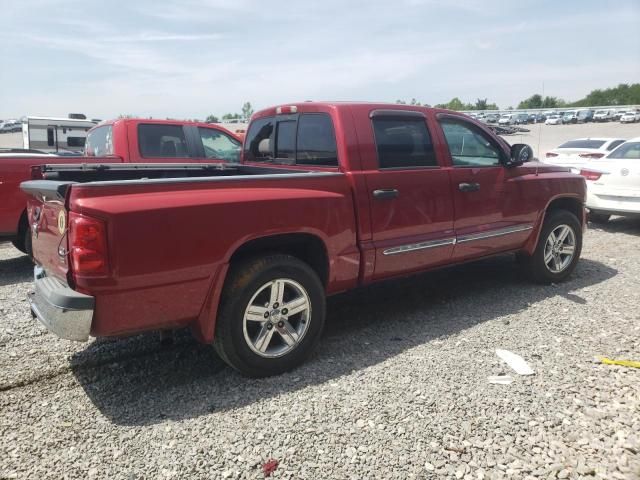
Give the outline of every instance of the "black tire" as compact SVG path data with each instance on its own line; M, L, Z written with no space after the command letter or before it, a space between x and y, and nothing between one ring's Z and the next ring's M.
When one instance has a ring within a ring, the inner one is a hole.
M593 223L599 224L603 224L608 222L611 216L612 215L590 211L588 217L589 221Z
M547 214L543 224L535 251L531 256L519 254L518 259L525 273L532 281L543 284L556 283L563 281L572 273L575 268L580 257L582 245L582 227L576 216L566 210L553 210ZM562 225L566 225L572 230L575 238L574 253L569 264L559 272L555 272L550 269L545 262L544 258L545 254L545 246L552 231Z
M274 254L241 261L231 267L229 275L224 287L217 319L214 347L224 361L243 375L256 378L277 375L298 367L310 356L319 342L324 326L326 312L324 287L315 271L305 263L292 256L280 254ZM246 340L243 325L245 312L253 297L269 282L280 278L291 280L303 287L309 299L311 316L302 323L307 323L306 330L297 344L289 351L281 356L266 358L255 352Z

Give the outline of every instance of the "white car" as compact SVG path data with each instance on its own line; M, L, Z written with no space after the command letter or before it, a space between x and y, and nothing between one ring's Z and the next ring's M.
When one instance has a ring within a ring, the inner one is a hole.
M640 112L636 112L631 111L624 113L620 118L620 122L623 123L633 123L639 121L640 121Z
M515 115L511 114L503 114L505 115L501 115L498 121L499 126L500 125L511 125L515 124Z
M632 216L640 216L640 136L625 142L605 157L591 162L589 166L580 170L580 174L585 177L587 185L587 193L586 206L589 211L589 217L592 222L606 222L611 215Z
M548 116L546 120L545 121L545 125L560 125L563 123L562 118L562 116L555 114Z
M594 119L593 117L594 122L603 122L612 120L614 117L614 112L611 110L597 110L594 115Z
M616 138L579 138L563 143L558 147L550 151L546 152L545 157L542 161L543 163L578 168L595 159L602 158L624 142L624 139Z

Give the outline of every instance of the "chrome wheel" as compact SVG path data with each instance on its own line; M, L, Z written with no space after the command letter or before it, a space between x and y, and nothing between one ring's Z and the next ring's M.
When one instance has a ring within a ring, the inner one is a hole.
M575 255L576 243L576 235L572 228L567 225L562 224L553 229L546 240L544 251L544 262L548 270L555 274L560 273L566 269L571 263Z
M285 355L294 349L302 340L309 327L311 316L311 302L308 294L302 285L295 281L290 279L279 278L269 282L260 287L252 297L244 313L243 328L245 341L254 353L267 358L273 358Z

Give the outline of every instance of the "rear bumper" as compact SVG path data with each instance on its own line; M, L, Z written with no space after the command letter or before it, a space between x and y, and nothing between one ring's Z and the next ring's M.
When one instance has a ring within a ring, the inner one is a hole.
M36 266L34 270L34 291L29 294L29 301L32 314L52 332L61 338L79 341L85 341L89 338L95 302L93 297L76 292L60 281L52 277L47 277L42 267Z
M604 197L600 195L588 192L586 203L586 207L591 211L595 211L602 213L617 215L640 215L640 197L635 198L622 196L618 197L609 195Z

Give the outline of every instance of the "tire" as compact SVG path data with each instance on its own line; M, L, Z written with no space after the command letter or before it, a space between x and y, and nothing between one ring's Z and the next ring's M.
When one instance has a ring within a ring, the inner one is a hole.
M590 222L598 224L603 224L608 222L611 216L612 215L590 211L588 215L588 218Z
M224 361L243 375L256 378L278 375L298 367L310 356L319 342L324 326L326 310L324 287L317 274L305 263L290 255L275 254L246 260L232 266L223 291L217 321L214 347ZM307 309L292 315L287 312L286 305L291 304L292 300L303 301L308 305ZM281 286L274 295L273 286L275 281ZM261 343L257 340L261 335L269 341ZM254 312L248 313L249 306L254 306ZM288 332L293 335L284 335L279 332ZM253 318L245 321L245 315Z
M537 245L533 254L529 256L520 253L519 259L525 273L532 281L543 284L556 283L563 281L573 272L580 256L582 245L582 227L576 216L566 210L553 210L547 214L542 227ZM563 227L567 227L570 231L565 238L560 249L556 245L550 244L550 236L552 232L559 236L565 232ZM572 245L573 251L571 256L567 253ZM544 260L547 253L547 261Z

